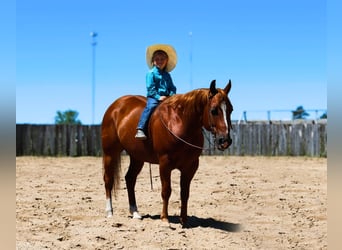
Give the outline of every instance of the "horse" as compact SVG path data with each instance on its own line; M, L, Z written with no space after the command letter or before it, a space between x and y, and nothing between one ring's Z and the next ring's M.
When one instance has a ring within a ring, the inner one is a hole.
M136 180L145 162L159 165L159 171L162 189L161 194L163 203L160 219L168 223L168 204L171 193L171 171L177 168L180 172L181 202L180 223L185 228L187 224L187 211L190 183L199 165L199 157L203 149L204 140L202 127L214 134L216 148L222 151L228 148L232 142L230 131L232 127L230 116L233 110L228 94L231 88L231 79L224 89L216 88L216 81L212 80L209 88L196 89L184 94L177 94L169 97L159 104L151 116L149 122L147 140L142 141L134 138L139 118L146 104L146 97L135 95L128 95L120 97L111 104L105 112L102 121L101 130L103 157L103 175L106 197L106 207L107 217L113 216L112 197L112 190L116 194L120 178L120 159L121 153L124 149L129 156L130 162L125 178L129 203L129 211L133 218L142 219L136 203L135 189Z

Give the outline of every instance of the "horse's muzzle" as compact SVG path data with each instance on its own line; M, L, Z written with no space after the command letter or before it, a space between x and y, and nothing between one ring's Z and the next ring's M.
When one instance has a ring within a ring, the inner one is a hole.
M232 144L232 140L229 134L227 136L218 138L217 143L217 148L222 151L226 149Z

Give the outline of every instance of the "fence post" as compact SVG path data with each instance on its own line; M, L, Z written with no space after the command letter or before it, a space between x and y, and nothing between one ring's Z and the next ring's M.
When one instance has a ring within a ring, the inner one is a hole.
M232 144L228 150L222 152L212 148L211 138L208 131L203 131L204 135L204 148L209 150L203 150L202 155L254 155L277 156L283 155L294 156L302 155L323 157L327 157L327 125L326 121L320 122L301 121L279 122L280 123L263 121L264 122L250 122L233 124L233 129L231 133L232 140ZM101 137L101 125L46 125L16 124L16 155L21 156L25 155L48 156L102 156Z

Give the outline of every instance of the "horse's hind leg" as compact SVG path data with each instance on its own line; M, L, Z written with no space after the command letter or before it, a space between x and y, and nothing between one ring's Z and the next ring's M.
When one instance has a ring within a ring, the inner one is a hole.
M128 195L129 203L129 208L130 212L135 219L140 219L142 218L140 214L138 212L135 195L135 186L137 177L141 170L145 162L139 161L131 157L130 158L130 164L127 172L125 178Z
M106 197L106 207L107 217L112 217L113 215L112 198L112 193L113 187L115 192L118 187L120 178L120 152L116 152L112 154L109 154L103 153L103 177L105 185Z

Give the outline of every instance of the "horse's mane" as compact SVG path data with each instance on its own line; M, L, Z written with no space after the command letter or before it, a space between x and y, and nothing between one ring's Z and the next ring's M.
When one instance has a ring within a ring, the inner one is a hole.
M180 112L184 115L186 116L190 116L190 114L199 114L202 110L203 106L207 103L208 99L208 89L197 89L184 94L177 94L172 96L164 101L165 104L171 107L178 112Z

